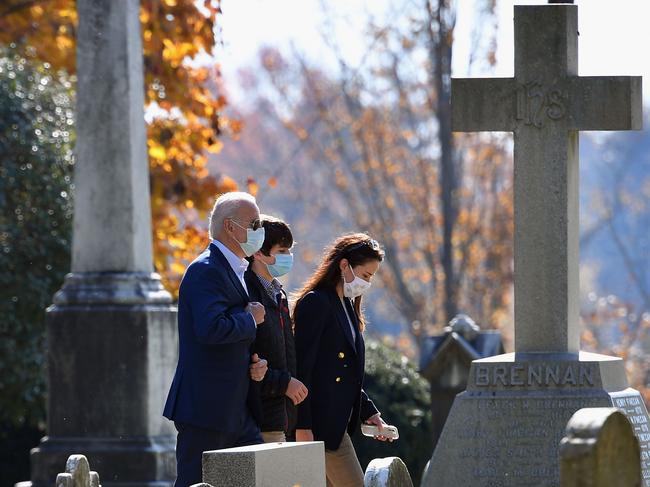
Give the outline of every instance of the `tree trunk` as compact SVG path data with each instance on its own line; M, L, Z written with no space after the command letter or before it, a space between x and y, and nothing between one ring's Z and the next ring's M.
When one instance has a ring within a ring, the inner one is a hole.
M434 108L438 122L438 136L440 147L440 191L443 227L443 241L441 259L444 275L445 309L445 316L447 321L451 320L457 313L457 293L455 281L453 251L453 234L457 211L456 196L457 182L454 165L454 151L451 127L451 108L450 104L451 88L451 68L453 25L449 19L450 11L447 0L438 0L436 11L432 10L430 0L426 0L430 16L429 28L430 52L431 61L434 67L434 84L436 92L435 104ZM437 32L434 31L434 23L437 27Z

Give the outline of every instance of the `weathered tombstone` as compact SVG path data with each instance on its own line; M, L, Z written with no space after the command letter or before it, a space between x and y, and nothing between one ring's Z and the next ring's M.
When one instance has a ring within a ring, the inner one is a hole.
M577 77L577 6L571 5L515 6L515 77L506 79L456 79L452 81L452 124L455 131L514 131L515 285L515 353L473 361L467 391L457 396L429 466L424 486L558 487L559 483L558 446L566 424L574 412L585 407L611 406L619 401L637 402L643 420L637 431L642 451L649 452L648 415L639 393L628 387L622 359L579 351L578 300L578 130L638 130L641 126L641 79L637 77ZM646 487L650 486L650 465L642 464Z
M61 473L56 476L56 487L101 487L98 473L90 470L89 464L87 458L83 455L72 455L67 459L65 472Z
M366 470L364 478L364 487L414 487L407 468L403 461L397 457L386 457L388 458L375 459L370 462Z
M427 337L423 343L420 360L420 372L430 383L433 438L433 447L435 448L456 395L465 390L472 361L478 359L504 353L500 332L492 330L482 331L468 315L460 314L452 319L442 335Z
M47 435L31 455L31 482L34 487L50 487L62 463L73 453L84 452L99 471L106 472L105 487L130 486L171 486L175 478L175 432L172 425L160 415L170 379L173 375L177 355L176 311L153 268L149 195L149 181L144 120L143 63L138 0L77 0L78 19L77 42L77 132L72 270L47 313L48 351L48 412Z
M639 459L640 455L639 443L630 422L622 412L615 408L586 408L578 411L572 416L566 427L566 434L559 447L561 487L638 487L642 486L640 463Z
M289 442L285 443L271 443L203 452L203 482L213 487L276 487L285 486L292 487L296 486L305 487L325 487L326 483L324 446L323 442Z

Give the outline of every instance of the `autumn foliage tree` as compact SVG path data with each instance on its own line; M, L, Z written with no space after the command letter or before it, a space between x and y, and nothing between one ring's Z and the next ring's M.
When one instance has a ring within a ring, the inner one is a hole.
M259 106L275 108L275 115L298 138L313 164L313 174L322 174L332 201L338 196L359 228L370 232L384 244L388 257L381 269L381 279L416 339L442 327L459 310L469 313L485 327L500 327L510 321L512 282L512 170L506 144L497 136L452 136L449 111L452 44L456 13L451 1L409 3L402 16L388 25L369 24L371 49L360 66L349 66L333 45L341 69L334 75L314 66L298 54L290 60L271 48L261 51L261 61L268 83L260 92ZM483 2L477 17L489 20L493 14L494 2ZM489 42L484 54L489 61L493 47Z
M219 92L220 75L218 66L201 64L196 58L211 53L215 43L215 28L220 9L219 0L142 0L140 11L143 38L145 75L145 96L148 115L148 146L151 175L151 196L154 230L155 267L171 291L175 291L185 264L206 243L205 218L216 193L235 189L235 183L225 176L208 174L206 154L220 152L222 134L239 130L239 122L220 115L227 101ZM45 62L55 70L62 69L73 75L75 70L75 37L77 17L75 0L5 0L0 7L0 42L26 58Z

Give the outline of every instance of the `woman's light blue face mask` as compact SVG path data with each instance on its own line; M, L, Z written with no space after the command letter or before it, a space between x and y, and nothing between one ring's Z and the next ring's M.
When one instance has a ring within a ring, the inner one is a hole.
M293 264L293 253L287 254L275 254L275 263L271 264L266 264L270 274L274 277L279 277L284 275L291 271Z

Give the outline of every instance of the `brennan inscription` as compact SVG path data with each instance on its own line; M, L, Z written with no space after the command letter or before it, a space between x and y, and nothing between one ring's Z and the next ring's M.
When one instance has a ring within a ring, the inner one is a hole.
M475 368L475 383L477 387L507 386L536 387L577 387L594 386L593 368L576 363L554 364L516 363L511 365L503 364L497 365L476 363Z

